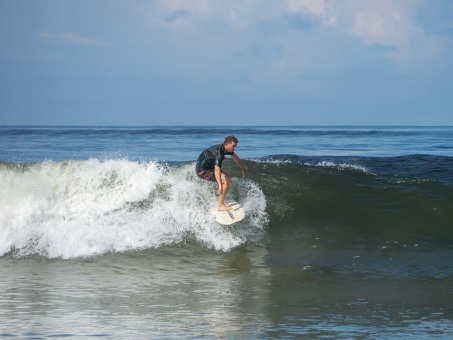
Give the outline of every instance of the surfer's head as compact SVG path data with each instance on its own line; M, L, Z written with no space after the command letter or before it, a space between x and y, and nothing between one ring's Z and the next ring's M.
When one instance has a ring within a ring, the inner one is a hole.
M224 146L229 145L227 144L235 143L236 146L238 143L238 141L236 137L232 136L227 136L224 141Z
M227 136L224 141L224 147L225 151L229 153L233 153L235 150L238 143L238 141L236 137L232 136Z

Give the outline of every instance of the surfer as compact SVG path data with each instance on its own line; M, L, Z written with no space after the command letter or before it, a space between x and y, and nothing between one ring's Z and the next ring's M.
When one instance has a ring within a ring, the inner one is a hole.
M225 155L231 155L232 159L241 167L242 173L242 177L245 177L247 171L241 160L234 152L238 143L237 137L232 136L227 136L222 144L215 145L203 151L198 158L196 165L196 172L199 177L205 180L215 182L219 185L216 193L219 198L218 201L218 205L217 209L220 211L226 211L231 209L230 207L226 206L224 200L231 184L231 178L229 174L221 169L222 163L224 159Z

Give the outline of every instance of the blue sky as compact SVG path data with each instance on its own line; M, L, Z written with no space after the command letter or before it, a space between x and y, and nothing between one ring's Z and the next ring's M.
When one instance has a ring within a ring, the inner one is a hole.
M0 125L169 125L411 125L453 125L453 0L232 0L226 1L190 0L46 0L34 1L0 0Z

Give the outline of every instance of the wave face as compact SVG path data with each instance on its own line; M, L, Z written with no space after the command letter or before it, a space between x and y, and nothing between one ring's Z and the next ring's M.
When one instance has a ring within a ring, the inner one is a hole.
M287 223L302 223L307 227L314 226L333 225L343 229L344 233L356 234L369 233L384 234L389 231L406 239L422 234L424 238L432 238L442 242L453 237L453 179L453 158L429 156L409 156L390 158L351 158L331 157L317 158L282 155L262 158L253 165L255 174L253 180L259 183L269 202L268 210L271 221L283 220Z
M12 251L17 257L35 254L52 258L72 258L92 256L106 253L153 248L190 242L197 242L208 248L225 251L245 243L258 241L267 220L265 197L258 185L252 181L234 179L232 192L244 207L249 217L242 224L231 228L220 227L215 223L213 214L216 204L212 185L196 178L193 164L172 167L156 162L139 163L126 160L113 160L103 161L92 159L83 161L46 162L31 164L0 164L0 178L2 189L0 196L0 256Z
M321 271L370 272L373 277L377 275L431 275L435 277L449 275L453 266L453 165L453 159L448 157L422 156L409 156L390 158L345 158L341 157L317 158L282 155L262 158L250 165L254 181L258 182L266 196L269 218L268 248L272 250L272 259L268 259L274 265L297 265L303 268L316 268Z

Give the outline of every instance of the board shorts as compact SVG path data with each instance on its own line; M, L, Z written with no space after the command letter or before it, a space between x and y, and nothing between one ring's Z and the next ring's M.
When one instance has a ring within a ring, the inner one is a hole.
M198 172L197 171L197 176L201 178L202 179L214 182L217 182L215 175L215 174L214 170L202 170Z

